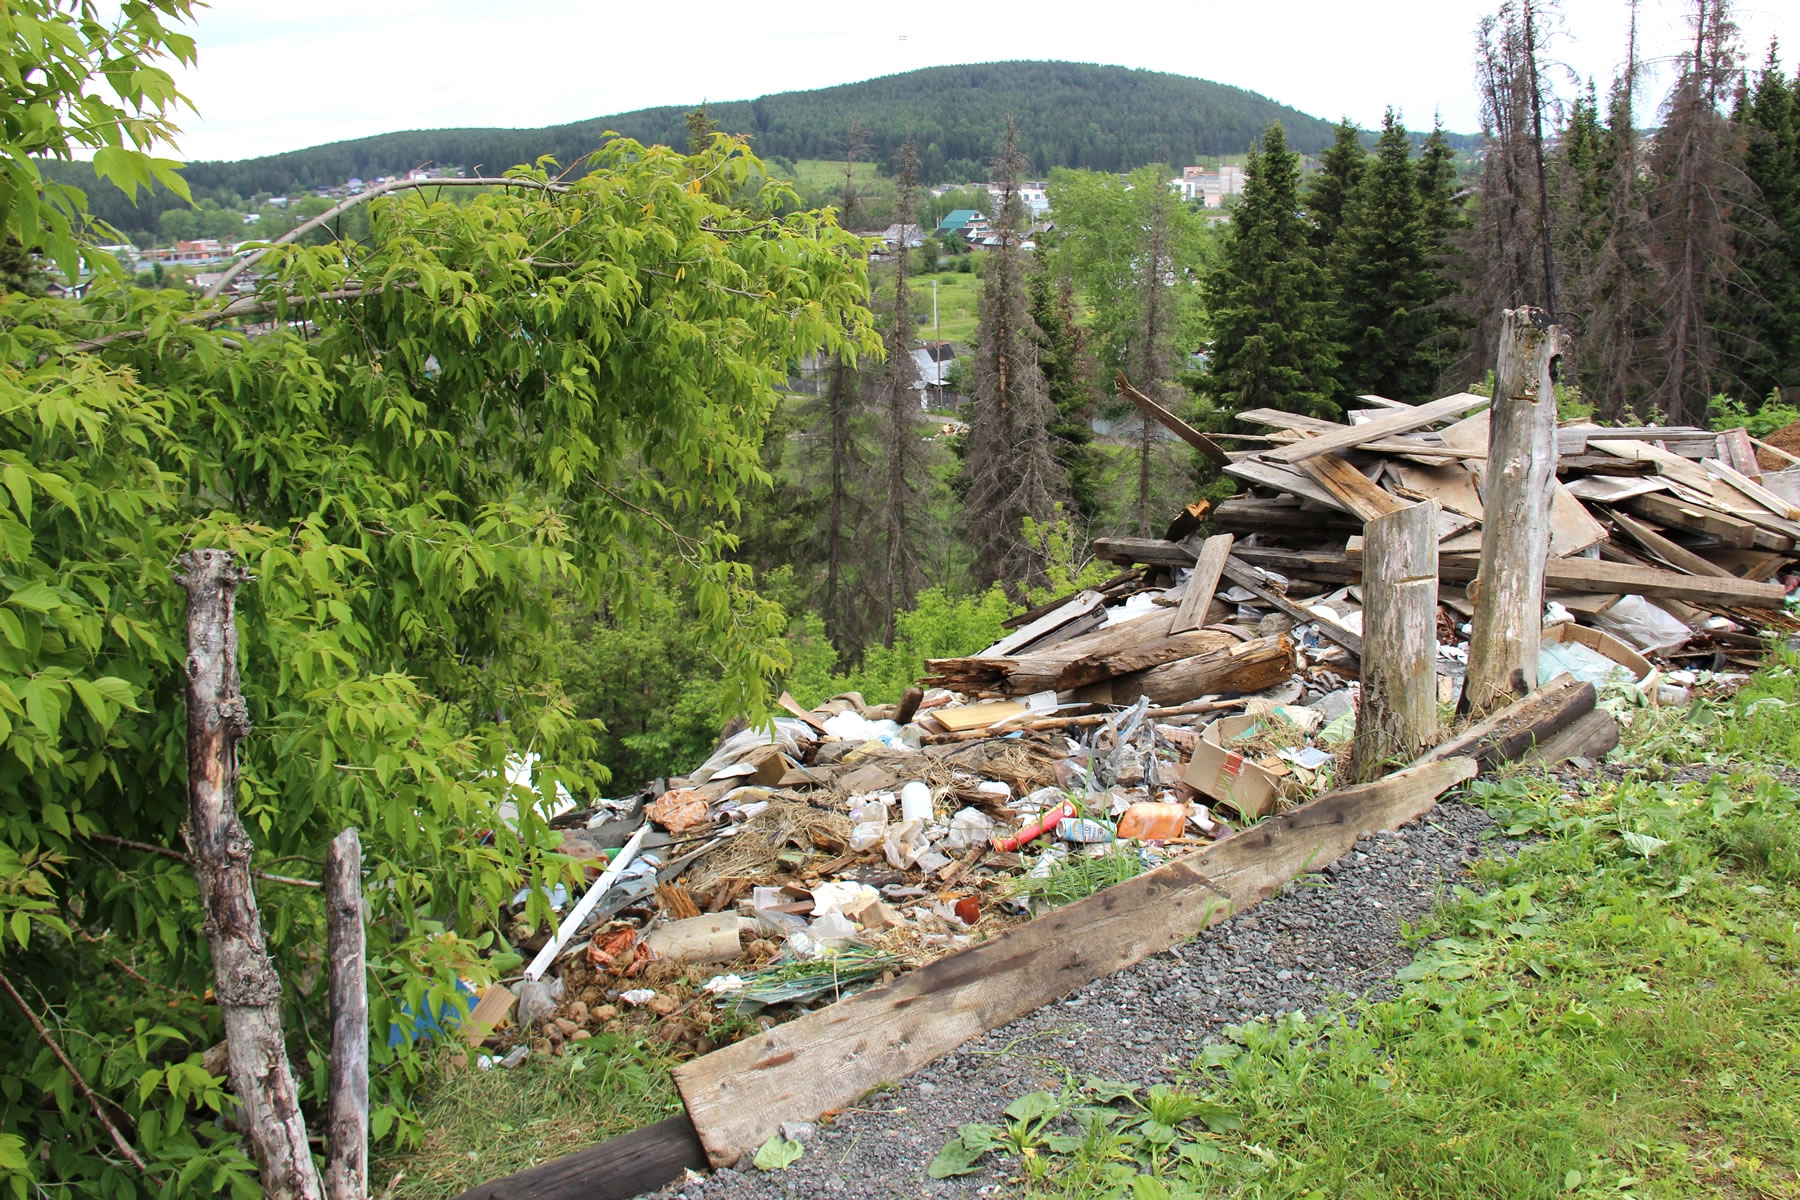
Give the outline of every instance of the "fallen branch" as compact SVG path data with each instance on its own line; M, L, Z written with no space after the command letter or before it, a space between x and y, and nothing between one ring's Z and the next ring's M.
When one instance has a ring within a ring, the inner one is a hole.
M193 866L194 862L191 857L173 849L102 834L84 834L88 840L103 842L121 847L160 855ZM250 875L266 881L307 888L318 889L322 887L319 882L269 873L251 869Z

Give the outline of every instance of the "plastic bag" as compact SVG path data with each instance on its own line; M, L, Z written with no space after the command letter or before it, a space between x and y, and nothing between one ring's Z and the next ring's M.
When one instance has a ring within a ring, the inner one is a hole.
M980 810L966 806L952 817L944 844L947 849L960 850L988 843L992 839L996 826L994 821Z
M1594 618L1596 626L1643 652L1664 652L1678 648L1692 638L1693 632L1685 623L1638 595L1627 595Z
M521 1028L528 1028L540 1017L553 1013L564 996L564 980L560 977L548 980L525 980L516 985L515 991L518 997L517 1021Z

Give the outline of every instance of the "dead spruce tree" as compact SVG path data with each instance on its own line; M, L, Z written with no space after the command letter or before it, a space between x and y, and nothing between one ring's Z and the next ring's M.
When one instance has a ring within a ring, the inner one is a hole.
M881 426L882 498L877 521L882 557L878 595L882 608L882 644L892 646L897 613L909 608L922 583L919 542L924 533L925 485L928 477L927 442L924 437L921 401L925 393L913 353L915 325L908 282L909 236L913 222L917 180L917 153L910 136L899 152L899 244L896 249L892 311L885 339L887 363L877 385L876 406Z
M1049 521L1062 490L1062 470L1053 453L1049 430L1056 414L1038 359L1039 336L1029 312L1027 272L1033 267L1022 247L1027 224L1018 185L1026 165L1017 147L1017 125L1009 120L1002 154L995 164L995 176L1001 190L996 230L999 242L988 258L979 315L973 403L965 449L965 534L974 552L974 571L979 582L1026 583L1042 575L1043 564L1024 532L1024 520Z

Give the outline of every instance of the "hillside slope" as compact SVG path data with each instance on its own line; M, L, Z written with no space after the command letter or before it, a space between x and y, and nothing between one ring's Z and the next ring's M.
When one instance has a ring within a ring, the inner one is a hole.
M983 178L1008 115L1017 116L1034 173L1062 165L1120 171L1156 160L1182 165L1200 156L1242 152L1271 120L1282 120L1291 143L1306 152L1321 149L1330 139L1328 123L1249 91L1193 78L1121 67L1061 62L1003 62L930 68L835 87L711 105L712 116L722 129L751 135L758 153L792 159L834 157L848 121L854 117L872 132L874 156L885 162L911 128L921 148L922 170L928 182ZM647 142L684 144L686 105L632 111L543 129L458 129L397 132L237 162L192 163L185 172L197 191L281 193L396 173L426 163L500 169L547 154L567 165L597 146L608 129Z

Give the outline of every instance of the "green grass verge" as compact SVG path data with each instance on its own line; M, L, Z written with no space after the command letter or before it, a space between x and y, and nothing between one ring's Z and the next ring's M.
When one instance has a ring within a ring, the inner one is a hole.
M452 1197L474 1186L521 1171L676 1114L682 1108L670 1073L675 1061L650 1043L602 1033L572 1047L559 1059L533 1053L517 1069L478 1070L470 1053L464 1066L453 1066L454 1050L442 1050L419 1103L418 1116L425 1133L420 1145L404 1151L376 1147L371 1170L371 1193L394 1200Z
M1019 1185L1028 1196L1164 1200L1209 1197L1426 1197L1800 1197L1800 802L1781 774L1800 746L1795 659L1781 657L1729 704L1661 714L1635 711L1624 782L1591 781L1572 793L1529 773L1475 785L1472 793L1511 834L1533 836L1517 857L1489 859L1478 868L1481 892L1459 887L1411 937L1420 949L1397 1000L1243 1026L1196 1061L1178 1094L1154 1098L1166 1118L1189 1099L1196 1108L1179 1121L1149 1117L1149 1098L1123 1098L1118 1087L1094 1079L1032 1101L1032 1121L964 1128L939 1161L942 1174L958 1171L989 1147L1021 1155ZM1709 779L1672 782L1670 765L1697 762L1714 769Z

